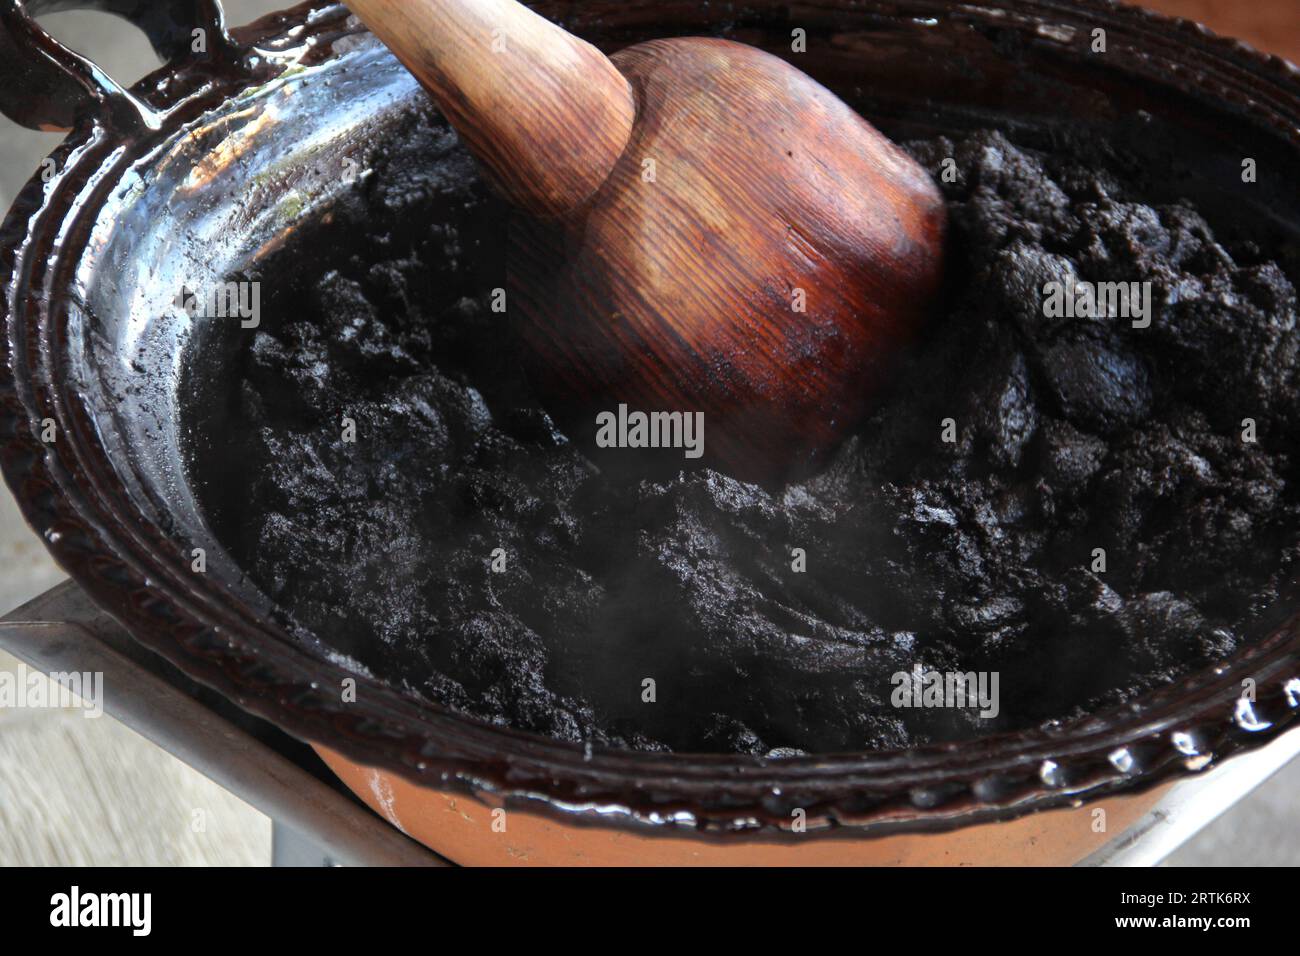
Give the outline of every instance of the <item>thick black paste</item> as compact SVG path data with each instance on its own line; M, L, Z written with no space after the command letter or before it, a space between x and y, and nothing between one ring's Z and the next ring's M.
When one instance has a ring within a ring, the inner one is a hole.
M1144 206L1112 156L1021 150L995 131L910 146L940 181L944 157L956 157L956 182L944 183L954 231L951 304L900 372L896 390L818 478L772 493L708 470L645 482L603 475L559 434L519 376L505 317L491 311L492 289L502 285L502 212L444 126L414 115L400 145L381 154L355 197L263 271L263 324L233 370L223 429L198 438L195 467L218 532L255 581L294 621L375 675L471 715L556 737L644 749L739 752L864 750L1020 728L1117 702L1235 650L1291 575L1300 529L1295 478L1297 422L1295 251L1220 240L1190 205ZM1154 321L1140 331L1127 319L1045 319L1042 286L1070 279L1153 282ZM892 675L917 669L999 672L1000 714L891 707ZM792 549L806 551L807 572L792 571ZM1091 572L1095 548L1105 549L1106 572ZM1258 442L1242 441L1245 418L1254 419ZM656 702L643 702L644 679L655 680ZM954 421L957 441L943 442L943 420Z

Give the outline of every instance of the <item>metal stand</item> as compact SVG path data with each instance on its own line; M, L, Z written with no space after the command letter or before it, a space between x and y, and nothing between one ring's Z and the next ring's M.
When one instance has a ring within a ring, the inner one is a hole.
M279 821L272 820L272 867L333 867L344 865L328 852L324 850L313 840Z
M310 748L266 722L249 715L135 643L119 624L92 604L72 582L66 582L0 619L0 646L45 674L103 672L106 712L273 818L273 863L278 866L391 865L451 865L376 816L338 782ZM1150 866L1159 862L1300 753L1300 732L1284 735L1266 747L1177 785L1145 818L1081 863L1085 866Z
M0 646L44 674L102 672L106 712L271 817L274 822L274 862L278 865L448 865L445 861L377 817L338 782L310 748L262 720L250 716L135 643L119 624L92 604L72 582L65 582L0 619Z

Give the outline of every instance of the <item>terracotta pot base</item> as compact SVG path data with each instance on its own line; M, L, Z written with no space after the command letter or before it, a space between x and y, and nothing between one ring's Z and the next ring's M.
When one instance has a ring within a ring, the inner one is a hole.
M347 787L387 821L447 859L464 866L690 866L959 866L1072 865L1087 857L1138 821L1168 791L1170 784L1142 794L1097 800L1082 807L1047 811L1000 823L973 825L945 833L896 835L866 839L809 837L805 843L740 842L719 843L686 837L647 837L609 826L564 824L543 816L518 810L495 812L501 805L466 795L419 787L391 773L359 765L318 744L314 748Z

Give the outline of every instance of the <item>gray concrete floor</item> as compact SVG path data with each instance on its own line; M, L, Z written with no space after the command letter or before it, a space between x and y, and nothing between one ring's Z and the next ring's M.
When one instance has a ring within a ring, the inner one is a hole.
M270 858L270 823L262 815L110 718L87 720L71 711L0 711L0 864L266 864ZM1294 763L1205 830L1168 862L1173 865L1300 865L1300 814L1294 796L1300 786L1300 763ZM156 60L140 33L102 14L67 13L41 18L48 28L73 48L88 54L120 82L134 81L156 66ZM0 611L6 611L63 579L39 541L23 523L7 489L0 489ZM0 209L7 210L13 197L60 137L29 132L0 117ZM275 0L226 0L229 23L241 23L286 5ZM17 667L12 659L0 657L0 670Z

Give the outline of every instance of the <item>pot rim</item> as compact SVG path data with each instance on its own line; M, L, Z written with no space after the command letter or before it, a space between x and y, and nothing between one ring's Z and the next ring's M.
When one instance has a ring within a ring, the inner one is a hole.
M774 839L791 836L794 810L806 813L806 836L940 830L1146 789L1261 745L1295 724L1300 706L1300 613L1231 658L1113 709L1038 729L896 751L773 758L732 755L650 754L566 743L464 717L312 655L277 622L256 613L222 584L188 573L188 550L133 505L97 435L92 413L60 360L72 275L100 197L92 182L145 156L195 118L222 110L254 80L269 83L308 53L320 64L363 55L369 41L337 52L333 42L364 32L339 4L310 2L235 31L229 51L242 51L241 67L215 82L186 82L196 63L182 61L144 78L130 93L142 102L167 105L157 129L140 123L118 134L101 125L104 116L85 114L54 155L58 172L48 184L36 176L18 196L0 232L0 267L5 329L0 377L0 467L25 516L61 567L140 642L243 707L307 741L322 744L359 763L398 773L414 783L472 793L487 791L513 805L574 823L631 827L643 832ZM916 0L913 7L1032 33L1043 21L1101 25L1142 48L1138 70L1169 64L1195 71L1204 89L1284 131L1300 153L1300 70L1194 24L1105 0L1010 0L977 9ZM330 688L346 677L358 681L357 703L345 703ZM60 441L40 442L39 422L53 418ZM1255 680L1255 700L1241 696L1245 678ZM569 15L572 5L541 3Z

